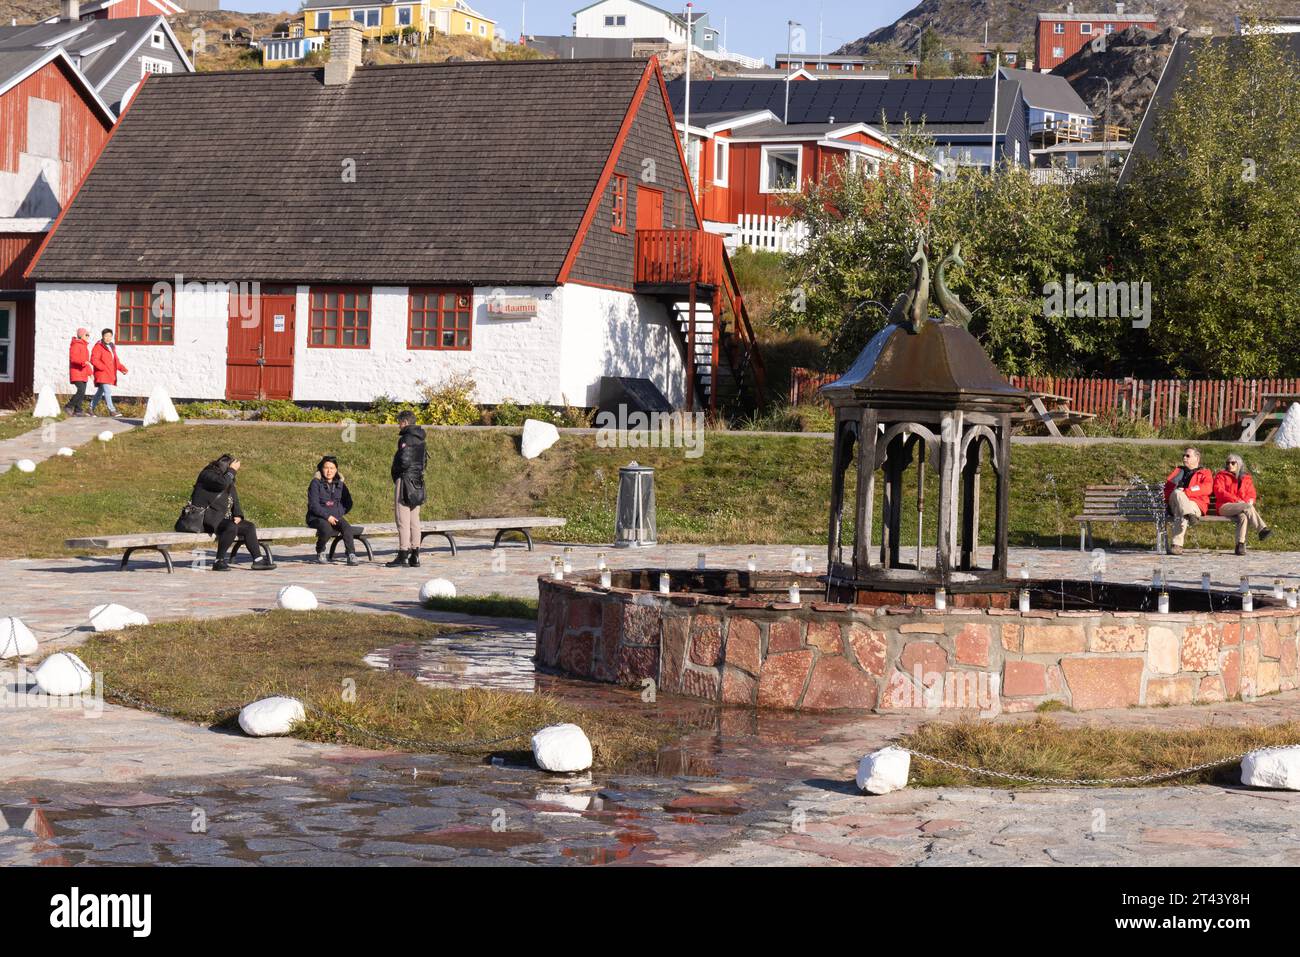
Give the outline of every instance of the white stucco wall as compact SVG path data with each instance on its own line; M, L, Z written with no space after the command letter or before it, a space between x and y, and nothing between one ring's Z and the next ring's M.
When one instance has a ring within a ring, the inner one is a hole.
M685 41L686 31L684 25L672 19L664 13L632 0L607 0L578 12L574 21L574 37L585 37L643 38L647 39L660 38L679 43ZM604 24L606 16L625 16L625 23L621 26Z
M597 402L601 375L649 377L676 406L684 401L683 347L669 325L667 308L656 300L571 283L562 287L475 287L470 351L407 349L408 287L373 287L369 349L309 347L309 286L297 287L293 395L295 401L369 403L382 393L400 399L416 399L422 382L438 385L461 373L475 380L475 401L492 405L507 400L588 406ZM160 383L173 398L222 399L226 395L227 297L183 288L177 293L174 345L120 345L119 354L130 371L118 384L122 394L147 396ZM51 383L60 393L72 391L67 378L67 346L77 327L85 325L96 339L101 329L116 326L116 287L112 284L39 284L36 291L35 388ZM525 319L487 318L487 300L494 295L537 298L538 316Z

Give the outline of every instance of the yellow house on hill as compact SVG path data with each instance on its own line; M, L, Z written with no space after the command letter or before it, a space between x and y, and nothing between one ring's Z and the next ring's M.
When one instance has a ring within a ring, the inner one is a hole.
M304 32L307 37L327 36L331 22L354 20L362 25L367 40L401 33L408 29L423 35L438 34L473 37L491 42L495 36L495 21L475 11L462 0L378 0L374 2L341 2L337 0L307 0L302 9Z

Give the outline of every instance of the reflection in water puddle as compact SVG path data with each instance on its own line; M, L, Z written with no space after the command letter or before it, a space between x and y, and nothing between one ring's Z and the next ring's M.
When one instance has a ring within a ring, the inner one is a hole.
M441 635L419 642L403 643L365 655L364 663L381 670L395 670L412 676L422 683L451 688L477 687L530 693L538 690L534 665L535 635L532 631L482 629Z

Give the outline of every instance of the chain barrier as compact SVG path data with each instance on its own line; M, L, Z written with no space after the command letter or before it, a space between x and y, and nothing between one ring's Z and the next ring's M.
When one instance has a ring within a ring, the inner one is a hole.
M943 766L982 776L1018 781L1065 786L1084 786L1146 783L1185 776L1192 773L1239 762L1254 749L1228 758L1206 762L1186 768L1143 775L1133 775L1110 778L1096 778L1072 779L1007 773L965 765L908 748L899 748L914 757Z

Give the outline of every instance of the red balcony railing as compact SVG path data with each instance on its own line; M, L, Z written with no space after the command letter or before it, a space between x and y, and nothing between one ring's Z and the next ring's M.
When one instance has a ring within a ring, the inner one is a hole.
M696 282L713 285L721 284L724 280L724 249L722 235L701 230L681 229L649 229L636 231L634 278L635 283L658 285Z

